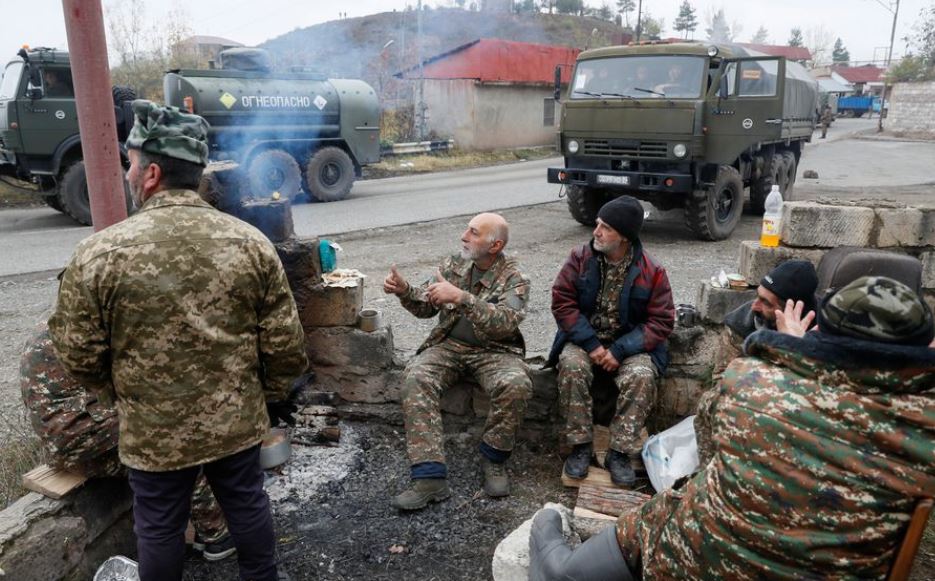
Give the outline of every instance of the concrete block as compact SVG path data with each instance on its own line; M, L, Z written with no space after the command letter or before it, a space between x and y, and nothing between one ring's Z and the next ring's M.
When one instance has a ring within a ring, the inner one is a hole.
M87 528L84 520L78 517L60 516L53 518L46 518L30 523L26 532L15 540L12 545L5 547L0 558L0 568L4 573L4 578L20 581L43 581L66 578L81 562L87 538Z
M237 215L244 196L244 186L246 182L246 177L237 163L230 161L209 163L203 172L198 191L199 195L207 202L216 208L227 213Z
M274 243L285 241L295 236L293 220L290 201L284 199L278 200L254 200L246 201L236 212L240 218L258 229Z
M925 289L935 289L935 251L929 251L922 254L920 258L923 264L922 281L922 287Z
M348 287L340 287L319 285L305 289L303 296L304 302L298 314L307 333L311 328L320 327L347 326L356 326L358 315L363 303L363 279L359 278L356 286Z
M85 521L87 528L87 539L89 543L93 542L106 530L126 515L132 513L132 492L126 477L92 479L85 485L67 497L70 502L69 512L80 517Z
M63 500L54 500L34 492L30 492L17 500L0 513L0 547L3 547L19 536L26 532L32 522L57 514L67 506L67 502Z
M813 202L790 202L783 205L781 240L784 245L793 247L820 248L843 246L868 246L872 243L875 226L875 214L872 208L853 206L820 204Z
M294 296L302 289L321 283L321 270L319 250L319 239L315 238L308 239L292 239L274 244L285 271ZM299 300L297 296L297 305Z
M81 561L72 574L72 579L92 579L96 571L104 561L115 555L136 555L136 539L133 529L133 519L131 513L125 513L121 518L86 547Z
M525 521L498 544L495 550L492 563L492 578L496 581L527 581L529 577L529 541L533 517ZM577 544L580 540L572 527L573 516L571 510L561 505L548 503L543 506L555 510L561 515L563 533L567 542Z
M670 357L670 364L674 366L710 366L717 352L719 341L720 330L705 326L698 325L690 328L676 328L669 337L668 345Z
M755 289L743 290L718 288L711 285L710 281L702 281L699 285L697 296L697 308L703 320L719 324L723 323L724 317L738 307L755 299L756 295ZM754 281L747 280L757 285L762 276Z
M873 242L873 246L882 248L891 247L912 247L935 246L935 208L920 208L909 207L905 208L876 208L876 215L879 223L879 227L876 238Z
M401 399L402 377L402 370L397 368L377 371L362 367L316 367L317 380L315 384L324 390L336 392L344 401L373 404L398 403Z
M373 370L387 369L393 366L394 348L392 329L387 326L368 333L353 327L319 327L306 330L306 349L312 367L316 369L321 366L332 366Z
M810 260L816 267L827 250L823 249L790 248L785 246L771 247L763 247L756 241L743 241L741 245L740 260L740 273L749 283L757 285L768 272L781 263L793 259Z
M697 378L668 375L662 379L658 390L656 402L651 415L665 421L672 421L672 425L680 419L695 413L698 399L706 386L704 381Z
M466 416L473 413L473 403L474 387L464 383L459 383L444 391L442 395L440 405L443 412L461 416Z

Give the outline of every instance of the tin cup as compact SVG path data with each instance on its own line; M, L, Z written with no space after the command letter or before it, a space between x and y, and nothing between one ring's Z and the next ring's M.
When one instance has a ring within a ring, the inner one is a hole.
M678 304L676 307L676 311L677 321L680 327L692 327L698 323L699 315L697 310L693 305L687 304Z
M360 330L367 332L372 332L380 328L383 322L382 318L382 314L379 310L370 308L360 310L358 317L358 326Z

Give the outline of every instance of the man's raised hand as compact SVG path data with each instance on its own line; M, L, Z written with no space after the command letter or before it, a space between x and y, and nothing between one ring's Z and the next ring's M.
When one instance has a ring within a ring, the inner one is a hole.
M395 263L391 265L390 272L384 280L383 289L386 294L391 294L402 295L409 290L409 285L403 276L399 274Z
M464 293L461 289L447 281L442 275L438 269L435 277L436 281L427 287L427 296L429 300L433 305L438 306L448 304L460 304L462 300Z

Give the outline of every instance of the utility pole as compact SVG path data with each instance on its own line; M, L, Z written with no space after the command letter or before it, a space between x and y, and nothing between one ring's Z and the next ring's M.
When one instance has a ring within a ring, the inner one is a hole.
M120 160L114 111L112 105L111 85L101 0L62 0L75 94L77 114L88 188L93 227L97 232L127 218L123 171Z
M895 7L889 10L893 13L893 17L890 40L885 67L888 70L884 74L884 82L883 91L880 104L880 111L878 117L878 132L883 132L883 118L889 86L888 76L886 76L891 63L897 23L900 0L895 0Z
M636 42L639 43L641 36L641 14L642 0L638 0L638 11L636 29Z
M418 133L418 140L423 142L425 133L425 114L424 91L424 69L422 53L422 45L423 41L422 30L422 0L418 0L417 30L417 56L419 68L419 96L417 105Z

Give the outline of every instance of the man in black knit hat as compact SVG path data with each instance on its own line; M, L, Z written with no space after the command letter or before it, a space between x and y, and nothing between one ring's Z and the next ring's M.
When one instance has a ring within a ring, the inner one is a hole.
M640 434L655 397L656 381L668 364L666 341L674 326L675 314L670 285L665 271L643 248L639 237L644 215L643 207L634 197L623 196L607 203L600 209L591 241L572 251L553 284L552 309L558 328L547 366L557 365L560 405L566 419L566 440L573 448L563 467L567 476L578 479L586 477L593 452L593 402L591 384L597 369L610 373L619 392L614 416L610 424L610 444L605 461L613 482L621 486L632 486L636 480L630 458L638 457L642 447Z

